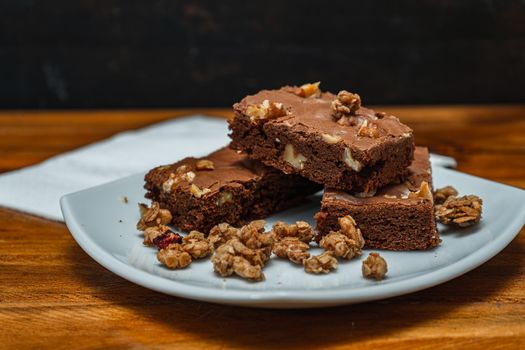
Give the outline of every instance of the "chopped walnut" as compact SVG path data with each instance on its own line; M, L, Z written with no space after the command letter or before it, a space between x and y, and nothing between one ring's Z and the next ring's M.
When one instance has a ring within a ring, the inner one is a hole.
M365 119L361 125L358 131L358 136L372 138L378 138L380 137L380 133L378 128L376 124L370 122L370 123Z
M345 147L342 156L341 160L353 170L357 172L361 171L363 167L363 164L357 160L353 158L351 151L348 147Z
M339 136L330 134L323 133L321 136L322 140L325 142L329 144L333 144L337 143L343 139Z
M384 258L383 258L377 253L373 252L362 262L362 271L363 277L368 278L373 278L377 280L382 280L387 272L388 271L387 264Z
M446 187L438 189L434 192L434 200L437 205L442 204L451 196L457 196L458 192L454 187L450 186L446 186Z
M183 250L190 254L192 258L197 259L205 257L211 254L213 245L206 239L203 233L196 231L192 231L182 239L183 242L181 246Z
M241 242L251 249L257 249L261 251L264 255L264 262L270 258L274 242L274 238L273 235L265 233L264 230L265 220L255 220L244 226L240 228L238 235Z
M352 259L357 256L360 256L365 243L360 230L351 216L345 216L338 219L340 227L339 231L332 231L327 235L323 236L319 242L319 245L327 251L333 252L336 257L341 257L348 260Z
M222 276L228 276L234 273L244 278L250 279L258 281L264 279L262 268L270 257L273 247L274 242L273 235L264 233L265 220L255 220L239 229L232 228L229 224L222 224L218 225L211 230L209 238L211 244L219 246L212 258L215 271ZM231 236L225 243L221 242Z
M361 255L361 248L359 247L357 242L343 234L338 232L330 232L330 233L322 237L318 245L323 248L327 251L333 252L336 257L340 257L344 259L350 260L357 256Z
M375 117L378 119L384 119L382 118L386 117L387 114L384 112L375 112Z
M190 188L190 192L194 197L199 198L211 192L211 189L207 188L202 188L204 189L199 188L197 185L193 184L191 184Z
M276 239L281 239L287 237L296 237L301 241L305 243L309 243L313 238L315 234L312 228L307 222L303 221L298 221L294 224L290 225L284 222L280 221L275 223L272 229L273 234L274 234Z
M261 120L269 120L278 118L287 114L287 113L282 103L271 102L268 100L264 100L261 104L257 105L248 105L246 108L245 113L250 119L253 122Z
M210 242L216 250L219 246L236 237L238 237L239 229L232 226L227 223L220 223L212 228L209 233L208 238L209 242Z
M337 259L334 257L332 252L328 251L317 256L313 256L308 259L303 260L304 270L309 273L319 274L320 273L327 273L334 269L336 269L338 264Z
M190 183L195 179L196 175L188 165L182 165L177 168L175 173L170 173L168 177L162 184L162 188L164 192L169 193L173 191L183 180Z
M356 242L356 246L361 250L364 246L365 242L363 238L362 234L355 221L351 216L347 215L338 219L340 227L340 231L336 231L343 234L349 238ZM361 254L360 250L358 255Z
M163 264L167 267L171 269L180 269L184 268L189 265L192 261L190 254L182 250L181 245L179 244L172 244L164 249L160 250L157 254L157 259Z
M299 87L295 86L287 86L283 88L283 90L294 94L300 97L309 98L317 98L321 96L321 92L319 88L320 82L317 82L313 83L308 83L304 84Z
M360 109L361 105L361 100L359 95L351 93L345 90L341 90L337 95L337 97L332 103L332 114L335 120L337 121L344 117L355 115L356 111Z
M425 181L424 181L420 184L420 188L415 192L411 192L408 194L408 198L414 199L423 198L421 199L426 199L432 202L433 201L433 197L429 184Z
M223 204L229 203L233 201L233 195L232 193L228 191L223 191L225 192L221 192L217 201L217 205L220 206L225 205Z
M293 167L299 170L302 170L307 159L305 156L300 153L297 153L293 145L291 144L287 144L284 151L283 156L283 160L290 164Z
M187 165L184 164L184 165L179 166L176 170L176 174L183 174L191 170L191 168Z
M233 238L218 248L212 258L212 262L214 267L214 271L223 276L229 276L235 273L236 274L243 278L250 279L256 281L260 281L264 279L264 275L262 271L263 264L260 251L255 249L251 249L247 247L237 238Z
M158 202L153 202L149 209L146 204L140 203L139 208L141 214L141 218L137 224L137 229L144 231L147 227L151 227L161 225L165 225L170 223L172 219L172 216L169 210L165 209L161 209Z
M197 161L195 166L197 170L213 170L214 168L214 164L212 161L204 159L205 160L199 160Z
M474 195L469 195L465 196L459 197L452 196L448 197L443 204L436 207L436 217L442 224L453 225L460 227L467 227L479 222L482 214L482 199Z
M273 251L278 257L288 259L293 262L297 264L302 264L303 260L308 259L311 255L306 251L310 248L308 244L303 242L296 237L285 237L277 241L276 241L273 247Z

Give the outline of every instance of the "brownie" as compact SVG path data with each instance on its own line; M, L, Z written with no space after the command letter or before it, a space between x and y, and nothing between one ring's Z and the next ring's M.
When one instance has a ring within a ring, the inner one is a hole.
M426 148L416 147L414 160L409 169L408 177L404 182L387 186L377 191L374 196L366 198L359 197L340 191L332 189L325 189L321 204L321 211L315 215L320 236L339 229L338 218L347 215L351 215L359 226L365 239L367 248L394 250L421 250L433 248L439 244L440 240L436 228L431 187L425 184L431 185L432 181L428 150Z
M285 87L277 90L264 90L246 97L234 105L234 117L229 122L231 142L230 147L245 152L250 158L257 159L288 174L299 174L325 186L353 192L372 192L400 177L413 160L414 145L412 130L400 122L398 118L358 106L347 109L348 115L341 117L335 109L343 91L337 95L327 92L318 92L308 97L300 93L301 87Z
M223 148L201 159L189 157L171 165L157 167L149 171L145 177L146 198L159 202L161 208L169 209L173 216L172 225L183 231L197 230L207 234L214 225L224 222L234 225L240 225L250 220L259 219L295 204L303 198L320 190L321 186L297 175L288 175L262 164L228 148Z

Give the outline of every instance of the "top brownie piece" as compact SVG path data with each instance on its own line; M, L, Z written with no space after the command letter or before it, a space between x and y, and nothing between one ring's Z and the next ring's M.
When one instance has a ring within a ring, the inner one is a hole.
M315 84L306 84L300 87L286 87L276 90L263 90L256 94L248 96L234 106L234 118L229 122L231 142L230 148L244 151L249 157L260 160L265 164L276 168L288 174L296 173L328 187L356 193L363 192L372 193L381 187L401 178L413 159L414 145L412 130L395 117L360 106L359 96L342 91L337 96L328 92L321 92Z

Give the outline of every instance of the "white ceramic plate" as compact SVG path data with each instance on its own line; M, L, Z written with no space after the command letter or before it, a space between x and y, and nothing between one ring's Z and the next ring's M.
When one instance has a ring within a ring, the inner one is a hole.
M302 267L273 257L264 270L266 281L256 283L249 282L236 277L222 278L214 274L210 260L195 261L187 269L171 271L160 265L156 259L156 250L142 245L142 234L134 228L139 218L137 202L144 202L143 173L89 189L64 196L60 201L66 223L74 238L85 251L100 264L123 278L153 290L181 297L217 303L258 307L288 308L317 307L361 302L386 298L413 292L434 286L459 276L477 267L501 251L518 233L525 223L525 191L436 166L433 170L435 187L442 187L450 184L456 187L461 194L476 194L483 198L483 218L480 224L472 228L461 230L439 227L443 242L437 249L423 252L380 252L388 262L388 278L379 282L364 279L361 275L361 260L369 254L365 251L362 258L340 263L336 272L325 275L313 275L305 273ZM267 229L277 220L291 222L306 220L313 224L312 216L318 210L320 193L302 206L273 216L267 220ZM129 199L127 205L121 201L123 195Z

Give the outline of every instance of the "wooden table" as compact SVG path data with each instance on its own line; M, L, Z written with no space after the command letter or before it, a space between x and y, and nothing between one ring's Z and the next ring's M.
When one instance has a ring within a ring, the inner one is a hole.
M157 293L133 284L104 269L84 253L70 236L65 225L5 209L0 210L0 348L14 349L31 348L129 348L140 349L185 348L295 348L318 347L328 349L357 347L361 349L443 349L462 347L486 349L523 348L525 343L525 231L496 257L477 269L448 283L417 293L381 301L335 308L307 310L262 310L222 306L182 299ZM456 157L461 171L520 187L525 189L525 106L506 106L385 107L415 129L416 143L430 146L433 151ZM36 163L56 154L105 138L120 131L137 128L176 116L193 113L228 117L229 109L179 110L0 112L0 171L8 171Z

